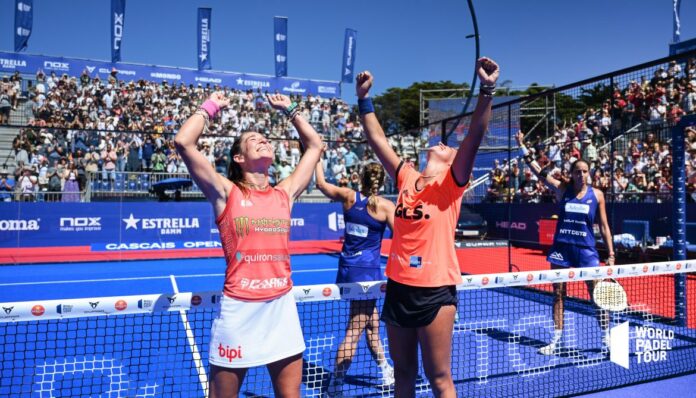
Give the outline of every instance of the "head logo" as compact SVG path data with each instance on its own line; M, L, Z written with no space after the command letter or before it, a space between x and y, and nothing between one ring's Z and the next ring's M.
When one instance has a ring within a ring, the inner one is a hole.
M487 277L483 277L481 282L483 286L487 285L489 282L489 278Z
M12 311L14 307L2 307L4 312L9 315Z
M119 300L115 303L114 307L116 310L121 311L125 310L127 307L127 302L124 300Z
M89 304L92 309L96 309L99 304L99 301L95 301L97 302L89 302Z
M323 296L325 297L329 297L332 293L332 289L329 287L325 287L322 292Z
M201 296L197 295L193 295L191 299L191 303L193 306L197 306L201 304L202 303L202 299Z
M41 305L37 304L32 307L31 310L32 315L37 316L42 316L45 312L45 308Z

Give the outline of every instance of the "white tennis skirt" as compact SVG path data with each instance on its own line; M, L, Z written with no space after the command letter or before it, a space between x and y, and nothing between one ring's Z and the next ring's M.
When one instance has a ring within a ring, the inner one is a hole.
M280 297L266 302L252 302L242 301L223 296L221 302L219 316L213 321L210 341L209 362L214 365L227 368L246 368L269 364L303 352L306 349L293 292L291 291Z

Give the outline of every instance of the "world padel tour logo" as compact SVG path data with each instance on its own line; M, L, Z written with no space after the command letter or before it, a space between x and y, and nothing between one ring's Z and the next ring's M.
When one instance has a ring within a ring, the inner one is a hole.
M647 326L634 326L633 340L634 353L637 359L638 364L647 364L666 361L668 357L668 352L672 350L674 337L674 331ZM610 361L629 370L629 362L631 343L631 336L629 322L624 322L621 324L611 328L610 340L611 344Z
M181 235L185 229L198 229L200 225L199 219L195 217L191 218L135 218L132 212L129 217L121 220L126 224L125 229L127 231L131 229L136 230L158 230L161 235Z

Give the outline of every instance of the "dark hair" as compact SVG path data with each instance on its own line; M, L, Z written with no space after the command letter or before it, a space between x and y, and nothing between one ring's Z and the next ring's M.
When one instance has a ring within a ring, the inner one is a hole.
M246 197L249 192L247 187L243 183L244 180L243 173L241 166L234 160L234 156L241 154L242 148L242 143L243 137L247 134L252 133L251 131L247 131L240 134L238 138L233 141L230 152L230 162L228 168L227 178L235 184L242 192Z
M368 197L368 208L374 212L377 212L377 195L381 186L383 185L385 177L385 171L381 164L373 162L366 165L362 171L361 180L361 193Z
M578 163L585 163L588 167L589 169L590 165L589 162L581 158L579 158L572 163L570 168L570 172L572 175L572 173L576 168Z

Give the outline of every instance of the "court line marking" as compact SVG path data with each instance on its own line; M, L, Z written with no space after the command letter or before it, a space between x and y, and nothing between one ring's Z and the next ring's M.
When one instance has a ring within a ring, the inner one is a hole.
M131 281L144 280L151 280L170 279L170 276L147 276L145 277L111 278L101 279L70 280L52 281L25 282L5 283L0 283L0 287L11 286L42 285L58 284L81 283L106 282ZM213 274L199 274L177 275L178 278L216 277L224 276L224 273L215 273ZM303 270L291 271L295 273L324 272L337 270L337 268L321 268L323 269Z
M188 344L192 354L192 358L194 362L198 375L200 386L201 384L202 391L207 392L208 378L202 363L201 356L188 320L186 310L180 309L179 311L180 317L184 326ZM174 275L169 275L169 278L175 295L179 293L178 285Z

